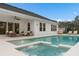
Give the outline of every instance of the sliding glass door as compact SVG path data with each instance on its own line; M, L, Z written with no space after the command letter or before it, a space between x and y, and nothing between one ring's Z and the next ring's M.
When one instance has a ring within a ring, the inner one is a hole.
M6 30L6 22L0 22L0 34L5 34Z
M15 23L15 31L18 35L19 33L19 23Z
M17 33L18 35L19 33L19 23L8 23L8 31L12 31Z
M13 23L8 23L8 31L13 31Z
M8 25L7 29L8 27L8 31L12 31L17 33L18 35L19 33L19 23L14 23L8 22L8 24L5 22L0 22L0 34L5 34L6 32L6 26Z

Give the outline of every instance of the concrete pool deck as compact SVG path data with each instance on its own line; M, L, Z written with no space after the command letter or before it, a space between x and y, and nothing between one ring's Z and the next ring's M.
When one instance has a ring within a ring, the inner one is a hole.
M33 38L42 37L44 36L32 36L26 37L28 36L24 37L7 37L4 35L0 35L0 56L25 56L23 53L15 49L17 46L12 44L6 41L16 40L25 39ZM79 43L76 44L76 45L71 48L68 52L63 55L65 56L79 56ZM79 35L70 35L71 36L79 36ZM59 34L62 36L63 36L63 34ZM64 35L66 35L65 33ZM57 35L57 34L56 33L56 35ZM47 36L48 36L48 35L47 34ZM69 35L68 35L68 36L69 36Z
M64 56L79 56L79 42L74 46L67 52L66 52Z

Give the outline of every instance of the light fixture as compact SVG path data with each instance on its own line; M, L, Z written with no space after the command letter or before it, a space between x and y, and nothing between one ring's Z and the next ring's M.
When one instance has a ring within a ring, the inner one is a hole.
M15 21L16 20L20 20L20 18L16 16L14 16Z

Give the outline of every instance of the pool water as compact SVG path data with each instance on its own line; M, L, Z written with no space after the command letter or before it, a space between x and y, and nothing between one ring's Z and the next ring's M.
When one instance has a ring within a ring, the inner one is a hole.
M19 48L16 48L17 50L22 51L25 55L34 56L35 55L35 56L61 56L61 55L64 55L71 47L67 47L67 46L74 46L75 44L79 42L79 36L49 36L50 37L32 38L32 39L11 40L11 41L7 41L18 46L26 44L27 45L28 44L37 42L38 44L32 45L32 44L29 46L28 47L19 47ZM40 44L38 42L42 42L43 44ZM60 46L60 45L63 45L63 46ZM48 43L50 43L49 45ZM46 42L48 42L46 43ZM44 43L45 42L45 43ZM64 47L63 46L64 46Z
M43 37L39 38L27 39L17 40L7 41L9 42L16 45L20 45L27 44L40 41L49 42L54 45L64 44L65 45L69 45L73 46L75 44L79 41L79 37L77 36L50 36L48 37Z
M69 48L61 47L54 47L49 45L43 44L35 44L37 45L28 46L30 47L25 47L17 48L17 50L22 51L25 55L32 56L61 56L66 52L70 49Z

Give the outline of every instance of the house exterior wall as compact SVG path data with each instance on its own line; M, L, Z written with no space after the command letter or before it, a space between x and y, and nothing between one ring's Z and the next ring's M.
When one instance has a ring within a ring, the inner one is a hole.
M29 21L30 24L30 31L33 31L34 28L33 25L34 22L32 21L30 21L26 19L22 19L20 22L20 34L23 30L26 35L28 31L27 30L27 25Z
M47 20L35 17L26 15L19 13L7 10L1 9L0 10L0 14L1 12L0 17L0 21L9 22L15 23L19 23L20 27L19 30L20 34L23 30L26 35L27 31L27 23L30 22L31 27L30 27L32 32L33 32L35 36L46 35L52 35L57 33L57 31L51 31L51 24L54 25L58 26L57 25L57 23L52 21ZM39 23L45 23L46 25L46 31L40 31L39 28ZM20 20L16 20L15 21L14 16L20 17ZM7 29L7 28L6 27L6 29Z
M27 23L30 22L31 28L30 26L32 32L33 30L33 24L32 26L33 23L34 22L26 19L20 18L20 20L16 20L15 21L14 16L4 14L0 14L0 21L3 22L9 23L7 22L14 23L19 23L19 32L20 34L23 30L25 34L26 32L27 34ZM6 24L6 31L8 31L8 26Z
M56 25L57 27L57 23L53 22L51 22L43 20L39 21L41 20L37 20L35 21L34 22L34 32L35 36L46 35L52 35L57 33L57 29L56 31L51 31L51 25ZM40 28L39 25L40 27L40 23L45 23L46 25L46 31L40 31L40 29L38 28Z
M14 19L14 17L9 15L1 14L0 15L0 22L6 22L6 31L4 32L8 31L8 23L20 23L20 21ZM14 29L13 28L13 30L14 30Z

